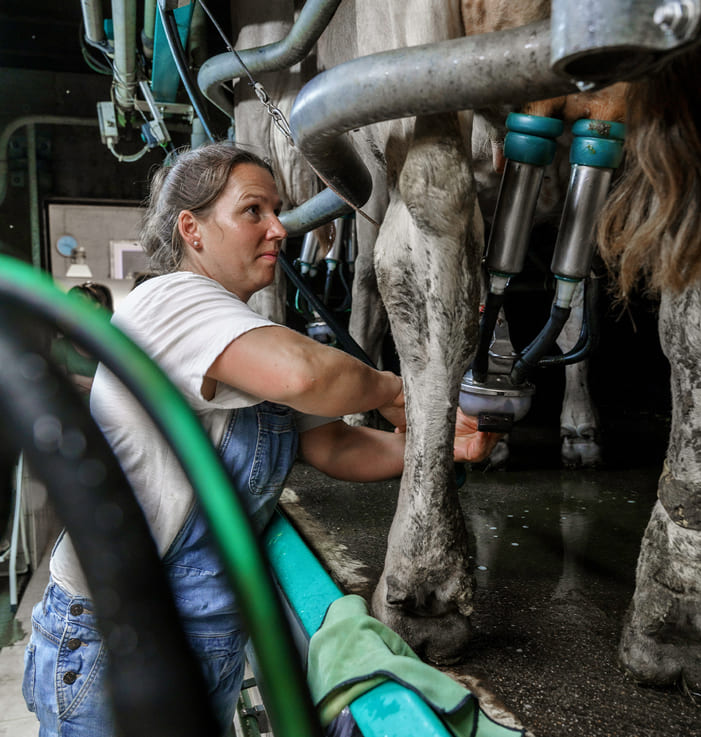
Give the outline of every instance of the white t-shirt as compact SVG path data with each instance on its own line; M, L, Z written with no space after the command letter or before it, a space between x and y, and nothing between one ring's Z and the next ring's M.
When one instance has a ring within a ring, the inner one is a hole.
M202 398L201 387L205 374L214 361L231 342L250 330L276 324L254 311L245 303L213 279L189 272L177 272L149 279L127 295L111 320L157 362L182 393L199 418L214 444L218 445L233 409L257 404L263 400L219 382L212 400ZM104 365L99 364L91 392L91 412L108 440L127 477L144 512L160 554L165 553L185 520L194 499L194 492L171 449L144 410L127 389ZM69 537L64 535L51 558L50 570L53 579L71 594L90 596ZM296 413L298 429L302 432L331 420Z

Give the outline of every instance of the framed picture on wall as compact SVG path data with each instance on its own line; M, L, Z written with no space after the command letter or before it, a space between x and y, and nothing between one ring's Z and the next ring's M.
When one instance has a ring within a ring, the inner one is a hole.
M110 276L113 279L133 279L135 275L140 272L144 272L148 270L148 259L139 242L131 240L118 240L116 241L110 241L111 271Z

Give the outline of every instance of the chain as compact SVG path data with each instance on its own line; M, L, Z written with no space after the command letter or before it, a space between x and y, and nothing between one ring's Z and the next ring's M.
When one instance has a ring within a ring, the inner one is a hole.
M263 85L256 81L239 54L229 41L203 0L198 0L201 6L213 24L230 52L234 54L249 80L249 84L253 89L260 102L264 105L274 124L285 137L292 149L298 150L293 138L290 126L282 111L273 103ZM305 157L305 159L312 170L336 196L367 220L379 228L379 224L371 217L342 194L333 186L327 180Z
M282 133L292 147L296 149L296 147L289 124L283 113L278 107L274 105L263 85L255 81L252 85L254 91L260 102L265 106L275 125Z

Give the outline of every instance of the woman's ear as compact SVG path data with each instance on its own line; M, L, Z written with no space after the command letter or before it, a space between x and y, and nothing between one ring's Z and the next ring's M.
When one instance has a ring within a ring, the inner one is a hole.
M201 240L199 230L199 224L196 218L190 210L182 210L178 216L178 230L183 240L188 246L199 245Z

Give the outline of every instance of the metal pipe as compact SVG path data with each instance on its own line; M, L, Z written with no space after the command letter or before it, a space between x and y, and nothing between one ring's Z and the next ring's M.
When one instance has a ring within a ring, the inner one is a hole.
M41 268L41 247L38 196L38 179L36 145L36 132L34 124L27 125L27 147L28 165L29 199L30 224L32 264L37 268Z
M370 195L368 170L343 133L373 123L406 117L480 108L508 101L514 104L577 92L575 84L556 75L550 68L550 33L549 20L509 30L455 39L428 45L400 49L358 58L330 69L311 80L299 93L290 116L290 124L296 145L310 162L339 193L360 208Z
M551 16L552 38L552 64L557 73L582 80L611 81L643 74L658 62L664 53L689 46L698 35L701 22L701 9L698 0L591 0L583 4L580 0L553 0Z
M327 188L294 209L281 213L279 219L285 228L289 237L299 236L336 218L351 212L353 208L336 195L332 190Z
M309 53L328 24L342 0L307 0L301 10L297 19L284 39L261 47L239 51L239 55L246 68L254 75L263 72L276 71L289 68L300 61ZM234 53L228 52L211 58L203 64L198 74L197 82L204 95L229 117L233 117L233 109L230 101L221 89L222 84L246 75L246 71Z
M88 118L66 117L47 115L31 115L17 118L8 123L0 134L0 206L4 202L7 190L8 158L7 152L9 140L16 131L25 126L31 126L35 124L50 125L85 126L98 126L97 118Z
M144 7L144 16L142 35L142 45L145 56L151 60L153 57L153 51L155 30L156 14L156 0L145 0Z
M114 85L115 101L118 107L123 110L131 110L134 106L134 93L137 81L136 76L136 44L137 10L136 0L112 0L112 7L114 38Z
M101 46L105 44L104 23L103 19L102 4L100 0L81 0L82 14L86 40L92 45Z

